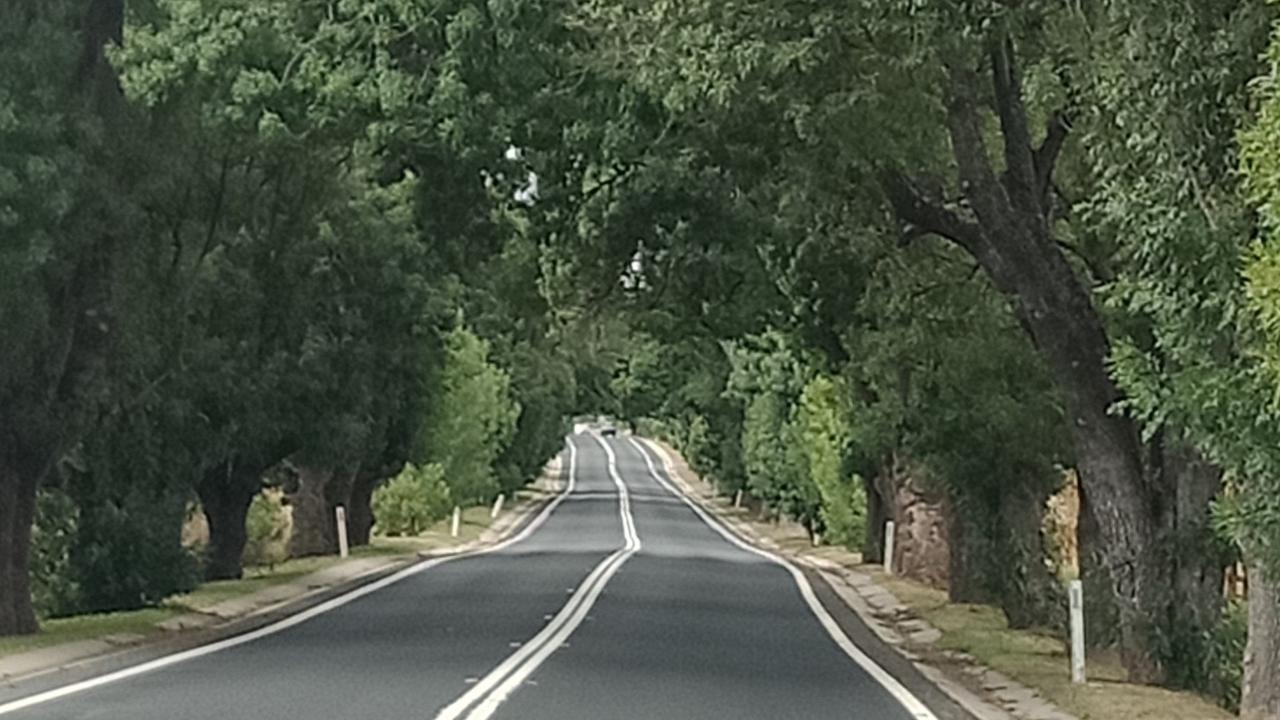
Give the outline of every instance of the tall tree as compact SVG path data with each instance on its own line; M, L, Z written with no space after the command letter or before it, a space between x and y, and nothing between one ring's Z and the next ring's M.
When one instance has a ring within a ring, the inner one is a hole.
M108 45L121 43L124 0L92 0L88 2L12 2L0 9L0 73L6 78L0 104L7 119L0 126L0 214L4 240L0 245L0 330L6 338L0 360L0 635L35 632L37 625L30 598L29 555L37 487L61 454L76 440L94 403L100 362L112 328L112 287L121 277L118 259L127 251L133 181L126 169L129 153L136 148L112 68L103 59Z

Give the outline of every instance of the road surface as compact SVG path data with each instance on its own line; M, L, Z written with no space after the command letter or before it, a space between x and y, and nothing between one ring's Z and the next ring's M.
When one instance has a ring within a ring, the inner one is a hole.
M564 456L566 491L511 541L490 552L415 567L286 622L243 637L15 700L0 695L0 717L19 719L223 720L227 719L368 718L583 720L846 718L861 720L934 720L935 716L847 639L798 573L747 548L679 497L666 480L661 457L643 442L578 433L569 439Z

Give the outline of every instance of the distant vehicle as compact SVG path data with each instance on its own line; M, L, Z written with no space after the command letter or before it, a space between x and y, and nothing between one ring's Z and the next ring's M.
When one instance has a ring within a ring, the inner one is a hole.
M602 427L600 433L603 436L617 436L617 428L612 425L607 425Z

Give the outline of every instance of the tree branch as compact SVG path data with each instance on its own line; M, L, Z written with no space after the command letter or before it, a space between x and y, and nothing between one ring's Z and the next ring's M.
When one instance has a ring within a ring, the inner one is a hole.
M1070 131L1070 124L1065 112L1059 111L1049 121L1045 138L1034 154L1035 175L1042 211L1046 218L1050 216L1054 190L1052 180L1056 164Z
M925 234L935 234L951 240L972 252L983 242L981 229L976 223L961 216L946 206L941 198L922 189L916 181L897 171L888 171L881 173L880 184L896 215L904 222L909 224L907 238Z
M1041 200L1043 186L1037 182L1036 166L1022 93L1021 82L1011 39L1006 35L992 41L990 47L994 96L1003 136L1007 178L1006 190L1014 206L1023 211L1043 215Z
M981 226L976 222L966 218L945 206L941 198L933 196L921 189L916 182L899 172L888 171L881 174L880 183L895 213L900 220L912 226L907 232L924 231L950 240L965 249L987 272L993 285L1003 293L1012 293L1014 289L1004 260L988 240Z

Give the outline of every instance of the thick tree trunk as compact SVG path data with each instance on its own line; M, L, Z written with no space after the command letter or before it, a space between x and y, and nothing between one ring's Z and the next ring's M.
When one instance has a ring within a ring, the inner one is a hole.
M1275 720L1280 717L1280 586L1258 561L1249 565L1248 636L1245 657L1240 716L1241 720Z
M209 544L206 551L205 578L209 580L237 579L243 576L243 556L247 540L246 519L249 507L260 488L260 473L233 469L230 475L224 465L207 472L197 489L209 529Z
M326 487L334 474L332 469L304 465L298 468L298 487L296 492L290 494L289 500L292 511L292 532L288 545L289 556L295 558L336 553L337 545L334 515L328 511L328 504L326 500Z
M952 603L986 604L998 600L991 592L989 572L991 568L988 560L989 544L986 534L978 524L982 519L969 510L961 508L956 502L951 502L948 521L949 540L948 597Z
M293 513L293 531L289 543L289 553L292 558L336 554L339 548L336 527L336 509L339 505L346 508L349 504L354 475L353 471L325 469L307 466L299 468L299 490L290 497ZM348 532L350 537L351 517L347 513Z
M1105 542L1100 528L1090 506L1088 494L1081 485L1079 513L1077 520L1077 539L1079 576L1083 584L1086 643L1088 647L1101 649L1114 647L1119 641L1119 623L1114 596L1114 587L1103 553Z
M360 473L355 479L351 492L348 508L349 536L350 542L353 547L361 546L369 544L374 518L371 505L372 494L382 479L375 473Z
M9 464L0 465L0 635L31 634L39 629L31 599L29 571L29 561L32 527L34 520L36 485L34 479L24 477Z
M883 549L882 545L883 525L888 520L884 502L877 491L874 480L863 479L867 505L867 519L864 538L861 550L863 561L867 563L879 563L883 561Z
M1064 596L1060 585L1052 575L1046 563L1047 553L1043 533L1043 519L1049 494L1046 490L1036 491L1030 487L1012 488L1000 497L1001 548L994 554L1000 558L1001 572L1000 605L1011 628L1022 629L1033 627L1065 628Z
M1222 578L1231 558L1218 541L1211 526L1210 506L1222 488L1222 472L1184 444L1162 437L1159 449L1161 478L1164 491L1156 498L1162 502L1166 560L1171 566L1174 602L1170 609L1170 681L1180 686L1197 687L1203 684L1203 669L1199 660L1204 656L1206 639L1220 618L1223 606Z

